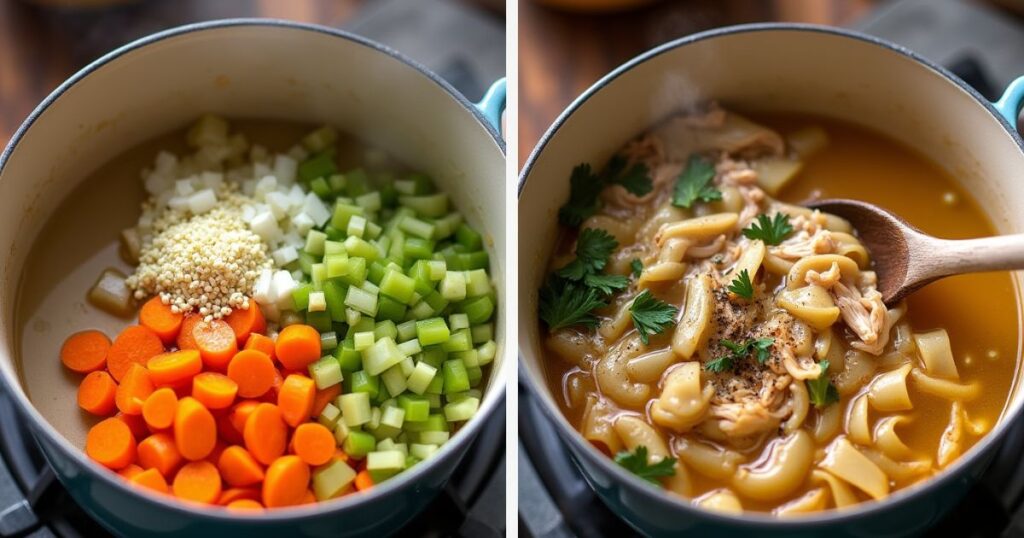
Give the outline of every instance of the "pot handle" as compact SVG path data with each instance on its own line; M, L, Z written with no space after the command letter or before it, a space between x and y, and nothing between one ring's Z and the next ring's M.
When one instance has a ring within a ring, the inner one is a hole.
M496 131L501 132L501 116L506 106L506 78L501 78L493 83L479 102L474 104L488 122L493 126Z
M999 100L994 103L994 106L999 112L1012 126L1016 127L1019 114L1024 103L1024 76L1015 79L1009 84L1002 95Z

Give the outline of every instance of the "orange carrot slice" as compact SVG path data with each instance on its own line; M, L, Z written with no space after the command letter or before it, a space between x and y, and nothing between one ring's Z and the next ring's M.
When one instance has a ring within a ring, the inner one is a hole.
M130 464L136 455L136 441L127 425L122 421L116 418L108 418L94 425L88 432L86 442L86 452L88 456L102 465L112 469L120 469Z
M182 350L188 349L199 350L193 336L193 330L196 325L203 321L203 316L193 313L185 314L177 339L177 347Z
M175 441L168 433L156 433L146 438L138 444L137 451L139 464L146 469L156 469L164 476L172 476L182 461L182 458Z
M317 466L328 462L334 454L337 444L334 436L330 430L318 423L305 423L299 425L294 432L291 443L292 451L306 463L312 466Z
M358 472L355 479L355 486L358 491L365 491L371 489L374 485L373 480L368 471L364 469Z
M221 478L217 469L213 464L207 461L193 461L183 466L175 476L172 487L173 493L179 498L207 504L212 504L216 502L221 493Z
M216 319L209 321L200 321L192 329L192 337L201 355L204 364L208 368L220 371L224 370L231 359L238 351L237 341L231 327L223 320Z
M146 365L155 384L159 386L175 386L186 381L190 381L192 377L201 372L203 366L200 354L197 350L181 350L179 351L159 354L149 359Z
M144 469L138 465L132 463L121 469L122 470L117 471L119 475L129 480L133 477L144 471Z
M262 492L263 504L269 508L297 505L301 503L308 488L310 477L310 470L308 465L296 456L286 455L274 460L267 469Z
M217 502L221 505L227 505L235 501L243 499L258 501L262 498L262 493L260 488L256 487L244 487L242 488L229 488L223 490Z
M214 372L203 372L193 377L193 385L192 396L201 402L209 409L224 409L230 407L233 402L238 391L238 386L229 376Z
M142 415L148 426L153 429L157 430L161 430L169 428L173 425L174 418L177 412L178 398L172 388L164 387L156 390L146 399L142 407Z
M292 370L301 370L306 368L308 364L319 359L321 354L320 337L319 332L309 325L295 324L284 328L280 333L275 344L275 353L278 360L285 368Z
M144 402L148 399L154 390L152 381L146 368L133 362L117 388L115 396L116 405L121 412L130 415L141 415Z
M246 447L256 460L263 464L268 465L284 453L286 447L287 427L277 406L266 403L260 403L250 414L245 424L243 436Z
M248 486L260 483L264 478L264 469L246 449L240 446L232 446L227 448L222 452L218 461L218 468L225 482L234 487Z
M266 330L266 321L259 307L254 300L250 299L249 308L245 310L236 308L224 319L232 329L236 337L237 343L240 347L244 344L252 333L264 333Z
M114 379L120 382L132 364L138 364L144 366L150 358L164 352L163 344L158 336L146 327L135 325L126 328L116 337L107 354L107 367Z
M119 411L115 414L115 418L119 419L126 424L136 440L144 438L152 433L141 415L130 415Z
M225 505L227 509L235 511L256 511L263 510L263 506L258 501L249 499L239 499Z
M245 342L244 349L260 351L266 354L271 360L275 360L275 343L269 336L253 332Z
M130 480L133 484L162 493L169 493L169 488L165 478L156 468L151 468L134 476Z
M77 396L77 400L79 407L88 412L100 416L108 416L115 410L115 398L117 390L117 384L106 371L94 371L85 376L80 385Z
M87 330L73 334L65 340L60 353L62 363L68 368L78 373L88 373L103 369L106 365L108 353L111 347L111 342L107 336L98 330Z
M253 350L241 350L233 357L228 365L227 374L238 386L238 395L245 398L254 398L259 397L266 393L273 385L275 374L275 368L270 357L261 351Z
M180 331L184 317L182 313L173 312L171 306L163 303L159 296L154 296L143 305L139 313L139 324L148 328L156 334L166 346L175 342Z
M214 448L217 440L217 431L214 417L204 405L190 396L180 400L173 424L174 436L180 454L186 459L192 461L200 460L208 456Z
M329 403L335 400L342 392L342 384L337 384L321 390L317 390L314 399L312 408L310 414L311 417L318 417L326 406Z
M261 402L254 400L243 400L233 406L228 416L231 424L239 434L243 433L246 421L251 413Z
M296 427L310 418L313 406L316 389L315 383L311 378L297 374L292 374L285 379L278 394L278 406L286 423L292 427Z

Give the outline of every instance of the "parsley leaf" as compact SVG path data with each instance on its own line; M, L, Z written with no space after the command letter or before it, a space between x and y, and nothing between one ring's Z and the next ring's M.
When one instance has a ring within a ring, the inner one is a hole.
M614 458L615 462L642 479L656 485L660 485L657 478L662 477L675 476L674 466L676 462L676 458L672 457L667 457L653 464L648 464L648 452L646 446L641 445L636 447L635 452L623 451L619 452Z
M577 281L584 280L587 275L596 274L603 270L610 255L618 245L617 240L604 229L588 228L582 231L577 241L575 252L577 256L575 260L558 271L558 275L567 279Z
M738 277L733 280L727 289L731 292L738 296L748 300L753 298L754 289L747 269L743 269L740 273Z
M626 159L620 155L616 155L610 160L605 169L605 178L612 183L621 185L629 192L636 196L644 196L653 190L653 183L649 175L649 171L646 165L642 163L637 163L628 169L625 168L627 163Z
M598 205L598 197L603 185L601 179L593 173L589 164L584 163L574 167L570 179L570 197L567 203L559 209L559 219L562 224L571 227L577 227L587 218L596 212Z
M590 328L595 328L598 323L597 318L590 312L595 309L606 306L597 289L579 286L570 281L555 277L551 277L540 291L539 301L540 317L548 326L551 331L574 325L580 325Z
M720 345L728 349L730 353L720 357L711 360L704 364L705 369L716 373L720 373L733 368L737 362L747 357L751 352L755 352L756 359L760 364L764 364L768 359L770 355L769 351L774 342L774 338L762 338L758 339L750 339L741 344L727 339L723 339L719 341Z
M638 259L634 258L630 264L631 270L634 277L638 278L642 275L643 267L642 262Z
M690 208L695 201L709 202L722 199L722 193L715 189L711 182L715 176L714 165L708 160L698 155L691 155L686 167L678 177L673 190L672 204L678 207Z
M832 383L827 374L829 364L829 360L824 360L819 363L821 372L818 378L811 380L809 379L805 381L810 399L817 409L823 408L840 400L839 394L836 388Z
M584 283L587 287L599 290L606 295L610 295L616 292L627 289L629 281L625 276L600 274L587 274L584 279Z
M742 231L743 235L752 240L761 239L766 245L777 245L783 241L787 235L793 232L793 229L789 222L789 215L780 212L775 214L774 218L770 218L765 214L758 215L756 223L751 223L750 226Z
M649 290L645 290L636 296L630 308L631 315L634 325L639 333L641 340L645 345L649 343L649 335L661 333L667 326L672 324L678 311L677 308L655 298Z

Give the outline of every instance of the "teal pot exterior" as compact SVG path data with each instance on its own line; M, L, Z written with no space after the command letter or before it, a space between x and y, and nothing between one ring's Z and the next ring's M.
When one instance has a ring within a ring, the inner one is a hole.
M464 457L486 420L504 421L506 373L513 359L505 342L504 311L496 315L496 337L499 347L479 412L434 457L368 491L323 503L246 514L213 507L189 506L170 497L141 490L90 460L53 426L63 418L50 413L50 421L29 399L16 365L15 304L21 268L27 250L47 215L90 169L143 140L178 128L206 111L225 115L329 123L353 132L434 176L469 220L490 239L491 259L499 303L504 305L505 147L498 122L505 105L505 81L498 81L479 104L471 103L443 80L390 48L333 28L266 19L234 19L183 26L141 39L100 58L66 81L31 114L0 156L0 332L0 390L10 396L21 420L25 421L55 474L80 506L113 534L121 536L258 537L303 536L387 536L400 530L435 498ZM73 395L64 402L66 413L76 414ZM230 76L234 85L214 84Z
M758 24L721 28L664 44L624 64L591 87L565 110L534 149L521 174L519 186L519 337L520 381L554 426L588 484L615 513L639 532L647 536L870 537L915 537L936 524L963 496L988 466L1012 425L1021 421L1020 371L1004 413L996 427L949 468L929 481L896 491L887 499L840 511L832 510L797 518L781 519L762 514L725 515L697 508L685 500L652 487L624 470L584 440L564 418L545 382L537 315L537 294L557 231L557 208L568 198L570 170L579 162L604 162L624 144L679 108L708 99L753 110L798 112L836 117L890 134L956 174L987 210L1001 233L1024 232L1024 185L1018 174L1024 167L1024 145L1014 126L1024 98L1024 79L1015 80L997 103L991 103L951 73L902 47L853 31L802 24ZM1014 276L1020 305L1020 274Z

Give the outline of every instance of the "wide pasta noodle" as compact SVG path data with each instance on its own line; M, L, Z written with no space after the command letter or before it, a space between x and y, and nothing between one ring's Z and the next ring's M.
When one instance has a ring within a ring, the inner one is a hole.
M896 415L884 417L877 422L874 429L874 445L887 456L895 460L906 460L913 458L913 452L900 438L894 429L900 424L910 420L906 415Z
M943 328L931 331L914 334L913 338L917 350L925 366L925 371L929 376L957 381L959 380L959 374L953 356L948 334Z
M713 391L711 385L702 385L700 364L695 362L686 362L674 368L667 373L661 395L653 403L650 408L650 416L655 423L680 433L685 433L702 420L707 411Z
M913 405L910 399L907 384L907 376L912 368L909 363L897 369L878 375L871 383L868 390L868 400L873 408L883 412L904 411L912 409Z
M981 388L977 382L961 383L931 377L918 369L915 368L910 370L910 374L916 388L922 392L943 398L952 401L967 401L975 399L979 396Z
M588 399L582 418L582 425L580 431L584 438L610 454L616 454L622 449L623 443L614 429L614 411L607 402L592 394Z
M638 355L641 350L641 344L638 338L630 338L623 341L615 346L597 362L594 368L595 378L600 389L604 394L619 404L632 407L642 406L648 399L652 391L650 385L630 381L627 371L627 364L629 360Z
M738 468L731 482L733 489L750 498L765 501L779 500L791 494L805 480L813 462L814 451L812 438L804 430L798 430L785 438L776 441L768 447L767 454L751 465L743 465Z
M700 474L713 479L723 480L733 476L737 467L745 459L739 453L682 437L677 439L674 448L675 455L691 469Z
M883 471L862 453L855 448L845 437L839 437L826 450L826 456L819 465L825 470L868 494L876 500L880 500L889 495L889 479Z
M632 451L641 446L646 447L649 463L656 463L670 456L668 448L663 438L653 427L639 417L628 415L620 415L614 421L614 429L627 449Z
M872 443L872 437L871 430L869 426L869 420L868 399L867 395L860 395L853 399L852 403L848 408L845 426L845 430L850 440L857 444L867 446Z
M712 286L711 278L705 274L690 281L686 288L686 294L682 317L673 335L672 347L676 354L685 359L690 359L701 344L711 319L713 305Z

